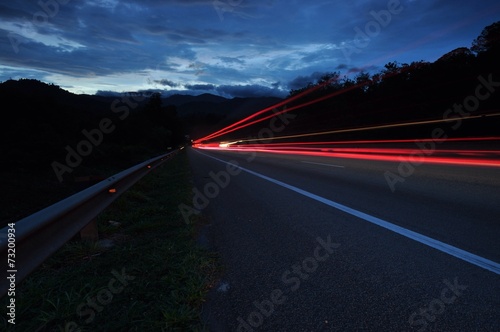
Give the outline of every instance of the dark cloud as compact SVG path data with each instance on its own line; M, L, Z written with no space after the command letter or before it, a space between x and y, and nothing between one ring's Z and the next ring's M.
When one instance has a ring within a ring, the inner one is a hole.
M301 76L297 77L290 82L288 84L288 88L291 89L298 89L302 88L306 86L310 83L315 84L322 76L326 74L326 72L314 72L313 74L306 76Z
M184 86L184 87L189 90L200 91L198 90L207 91L215 90L216 86L212 84L199 84L189 85L190 84Z
M117 92L115 91L99 90L94 93L99 96L108 97L119 97L123 96L123 93Z
M371 66L361 67L352 67L348 68L345 72L348 74L355 73L368 72L372 72L380 70L380 67L372 65Z
M151 96L154 93L158 93L163 96L167 96L173 94L171 91L167 91L159 89L148 89L146 90L133 91L125 92L120 92L108 90L98 90L95 94L99 96L110 97L120 97L134 95L140 94L141 95L147 97Z
M177 87L181 85L179 84L167 79L162 79L160 80L153 80L153 82L159 84L163 86L173 87Z
M355 67L350 68L347 72L348 73L359 73L363 71L363 69L361 68Z

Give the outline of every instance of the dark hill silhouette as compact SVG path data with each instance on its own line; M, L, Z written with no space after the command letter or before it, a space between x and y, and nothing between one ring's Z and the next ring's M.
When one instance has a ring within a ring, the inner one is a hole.
M221 97L216 98L215 101L209 102L205 96L202 100L194 98L189 102L178 106L178 113L180 117L184 119L188 126L190 135L194 137L200 137L208 134L252 114L262 109L273 105L281 101L282 99L274 97L246 98L220 99Z
M214 95L213 94L205 93L197 96L187 95L176 94L169 97L163 99L165 104L171 104L177 106L193 102L220 103L227 101L227 99L223 97Z
M82 130L91 130L98 127L101 120L106 117L118 124L115 131L107 136L101 145L84 161L89 167L105 160L115 160L117 164L126 158L129 151L164 151L167 147L185 142L185 134L215 130L229 121L234 121L279 101L279 98L238 98L230 99L210 94L194 95L176 95L156 100L157 105L150 104L150 98L143 97L141 101L131 97L131 93L111 96L93 95L75 95L55 85L31 79L19 79L0 83L0 97L6 106L1 111L3 125L0 146L3 156L0 162L0 168L7 169L14 167L21 167L25 169L48 169L53 161L63 159L67 153L66 146L75 146L83 139ZM127 118L122 121L120 112L112 112L124 107L129 111ZM127 97L134 107L121 100Z

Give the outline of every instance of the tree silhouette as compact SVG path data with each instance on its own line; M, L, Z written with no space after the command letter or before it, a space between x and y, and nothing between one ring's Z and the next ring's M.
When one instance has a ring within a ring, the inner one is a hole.
M480 53L500 48L500 20L484 28L479 36L473 41L471 49L473 52Z
M475 58L475 57L472 51L466 47L461 47L453 50L440 57L437 61L438 62L443 62L452 63L464 66L471 65Z
M340 74L322 76L315 84L311 83L303 88L290 91L291 96L312 88L312 92L290 103L290 107L308 103L300 112L298 118L288 127L283 135L301 134L314 131L334 131L338 129L413 121L442 119L450 107L474 92L478 85L478 77L487 78L491 81L498 82L500 78L500 21L485 27L480 36L474 40L472 49L465 47L459 47L445 54L435 62L415 61L410 64L393 61L386 64L380 72L370 74L362 71L352 78L339 78ZM332 139L378 139L427 137L435 127L435 123L413 127L375 130L369 132L332 134ZM486 122L482 120L464 122L459 130L449 129L447 135L457 137L497 135L500 118L494 117ZM474 114L486 114L497 112L500 99L500 94L491 94L487 100L482 100ZM443 130L451 125L443 123ZM336 77L335 81L330 81L331 77ZM307 103L315 99L319 102Z
M481 72L487 72L498 73L500 70L500 64L498 60L500 57L500 20L484 28L479 36L473 41L471 49L473 52L477 53L477 60L478 66Z
M355 78L355 82L360 88L363 92L367 92L369 89L369 85L371 84L370 75L368 72L361 71Z

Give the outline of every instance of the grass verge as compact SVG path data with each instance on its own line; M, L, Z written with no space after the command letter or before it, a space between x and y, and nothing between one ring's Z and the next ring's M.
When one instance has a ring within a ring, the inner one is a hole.
M181 153L142 179L116 201L98 218L101 243L87 243L77 240L69 242L20 285L16 291L16 326L8 324L5 313L8 297L1 298L0 305L4 308L0 324L1 330L15 331L204 331L200 318L200 307L220 271L215 254L203 249L196 244L195 231L202 222L201 218L189 225L184 222L177 205L192 200L189 166L185 152Z

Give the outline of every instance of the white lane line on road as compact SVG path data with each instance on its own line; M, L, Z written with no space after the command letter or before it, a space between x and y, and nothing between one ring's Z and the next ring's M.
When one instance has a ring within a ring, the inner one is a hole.
M354 209L327 199L283 182L234 164L227 162L223 160L195 150L197 152L205 156L226 164L236 167L248 173L286 188L295 192L332 207L386 229L423 244L477 266L500 275L500 264L458 248L434 239L407 229Z
M329 164L319 163L304 161L300 161L303 163L317 165L327 166L340 168L344 168L345 166Z

